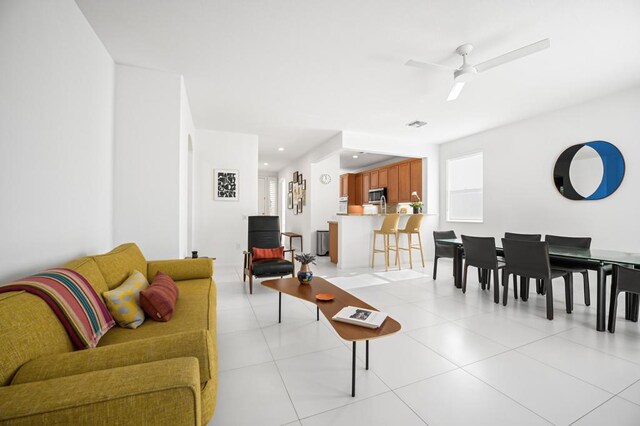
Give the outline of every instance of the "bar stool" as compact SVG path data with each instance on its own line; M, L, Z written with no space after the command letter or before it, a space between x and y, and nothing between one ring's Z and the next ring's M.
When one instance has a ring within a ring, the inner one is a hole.
M408 220L404 229L398 230L399 235L403 234L407 235L408 248L398 247L398 250L408 251L409 255L409 261L411 270L413 268L412 261L412 249L418 249L420 252L422 262L422 266L424 269L425 264L421 240L421 232L420 232L423 215L421 214L413 214ZM417 233L418 241L418 245L412 244L412 235Z
M389 261L389 251L396 251L395 262L401 270L398 252L398 232L399 214L396 213L386 215L380 229L374 230L372 252L372 268L374 267L375 255L377 253L384 253L385 259L385 270L388 271ZM376 239L377 235L382 235L383 237L384 249L376 249ZM395 246L391 246L389 240L390 235L395 236Z

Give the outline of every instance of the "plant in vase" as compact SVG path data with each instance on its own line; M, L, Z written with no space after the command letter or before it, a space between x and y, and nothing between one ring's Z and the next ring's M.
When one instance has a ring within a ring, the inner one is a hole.
M421 202L413 202L409 205L413 208L413 213L416 214L421 213L423 207L423 203Z
M300 262L302 266L297 274L298 279L301 284L306 284L310 283L313 277L313 274L309 266L310 263L316 264L316 256L312 255L309 253L304 253L300 254L296 254L295 259Z

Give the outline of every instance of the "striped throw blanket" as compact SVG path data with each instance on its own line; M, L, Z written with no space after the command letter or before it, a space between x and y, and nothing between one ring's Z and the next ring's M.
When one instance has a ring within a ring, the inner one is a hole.
M23 291L39 296L51 307L67 332L74 345L78 349L92 348L96 347L100 339L114 324L114 320L101 299L83 276L72 270L63 268L49 270L12 282L0 285L0 292Z

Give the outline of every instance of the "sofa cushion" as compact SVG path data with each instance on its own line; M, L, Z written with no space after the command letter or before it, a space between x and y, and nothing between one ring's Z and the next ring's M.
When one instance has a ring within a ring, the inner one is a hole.
M293 266L291 262L283 259L270 259L266 260L253 261L252 265L253 269L253 274L257 276L266 275L276 276L283 275L287 275L293 273Z
M210 330L215 340L216 310L216 298L215 285L210 278L203 279L180 281L176 282L180 295L177 301L175 311L171 321L167 322L146 321L135 330L117 327L110 330L99 342L99 347L114 344L135 340L167 335L189 331L204 330Z
M23 292L11 292L0 295L0 386L8 385L16 371L25 363L31 360L48 355L73 351L73 345L67 333L53 311L44 300L37 296Z
M100 295L109 289L103 276L95 260L91 257L82 257L66 263L61 267L70 269L82 275L91 285L98 295Z
M140 326L144 321L145 317L144 312L139 304L139 293L150 285L140 271L134 270L130 277L120 286L103 294L106 305L115 320L120 327L134 329Z
M140 292L140 305L144 311L152 320L165 322L170 320L174 311L177 299L179 295L179 291L174 281L167 275L161 272L158 272L150 286Z
M119 286L129 277L133 270L139 270L147 279L147 262L137 245L133 243L127 243L117 247L108 253L101 255L93 256L104 278L109 289L113 289Z

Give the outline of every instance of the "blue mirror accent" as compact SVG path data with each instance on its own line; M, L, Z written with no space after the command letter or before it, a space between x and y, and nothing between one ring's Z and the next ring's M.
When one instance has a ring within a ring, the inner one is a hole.
M620 151L611 143L603 141L595 141L584 144L594 149L601 157L603 164L603 177L601 182L595 192L585 199L596 200L605 198L614 193L620 185L623 179L625 172L625 165L623 157Z

